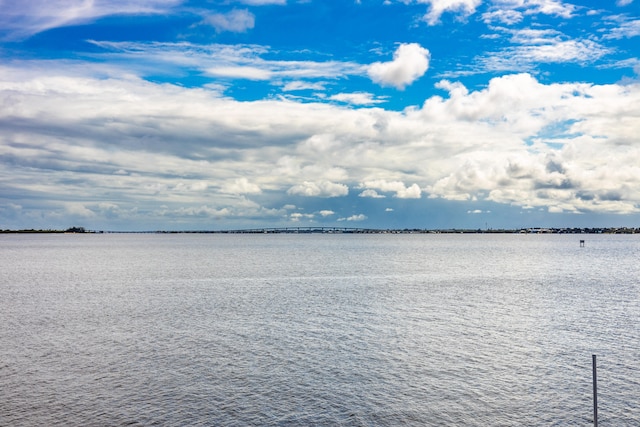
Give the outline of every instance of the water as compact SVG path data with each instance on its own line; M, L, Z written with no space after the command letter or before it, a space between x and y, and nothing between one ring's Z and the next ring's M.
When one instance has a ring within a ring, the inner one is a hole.
M395 426L399 425L530 426L590 425L592 421L591 354L598 354L599 426L640 425L640 341L637 321L640 317L640 236L558 235L2 235L0 243L0 425L116 426L121 425L205 426L292 425Z

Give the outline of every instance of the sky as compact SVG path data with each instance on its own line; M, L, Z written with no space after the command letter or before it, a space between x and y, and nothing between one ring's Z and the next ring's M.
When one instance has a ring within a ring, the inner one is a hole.
M640 227L640 0L316 0L0 0L0 229L56 229L78 226L93 230L134 231L171 230L223 230L261 227L448 228L489 229L532 227Z

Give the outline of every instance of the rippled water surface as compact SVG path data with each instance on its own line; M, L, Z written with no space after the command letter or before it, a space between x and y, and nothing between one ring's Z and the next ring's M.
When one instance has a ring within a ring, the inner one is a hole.
M294 425L395 426L399 425L530 426L590 425L593 419L591 354L598 354L599 426L640 425L640 266L640 236L563 235L103 235L2 235L0 243L0 425L113 425L204 425L209 426Z

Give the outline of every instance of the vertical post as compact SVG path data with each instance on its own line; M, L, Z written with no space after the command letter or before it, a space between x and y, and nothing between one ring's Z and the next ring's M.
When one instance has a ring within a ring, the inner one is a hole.
M592 361L593 383L593 407L594 427L598 427L597 400L597 378L596 357L595 353L592 357Z

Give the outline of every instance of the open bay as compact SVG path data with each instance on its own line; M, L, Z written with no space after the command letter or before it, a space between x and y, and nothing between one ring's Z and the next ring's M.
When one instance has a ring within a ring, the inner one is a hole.
M337 234L271 235L172 234L2 235L0 244L0 425L170 425L236 426L255 425L463 425L467 426L588 425L592 422L591 354L598 354L600 426L640 425L640 249L639 235L549 235L437 234L365 235Z

